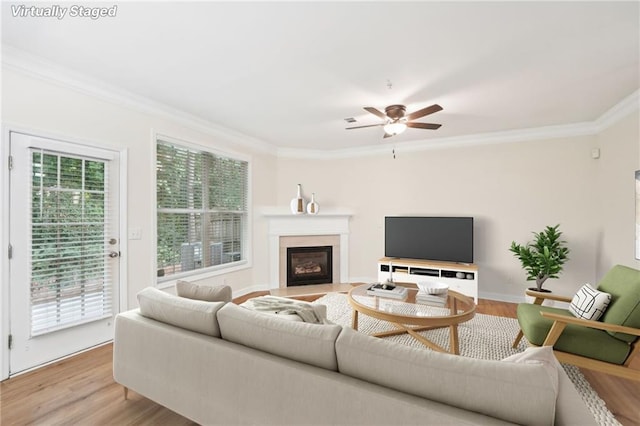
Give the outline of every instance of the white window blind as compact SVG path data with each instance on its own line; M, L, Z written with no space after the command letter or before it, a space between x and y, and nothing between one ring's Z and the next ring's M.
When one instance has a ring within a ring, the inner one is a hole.
M31 332L33 336L112 316L112 282L109 270L106 264L107 254L106 232L109 226L108 207L108 176L104 161L70 156L33 148L31 152L31 195L30 278Z
M157 140L157 261L159 281L189 275L210 268L222 268L246 261L247 235L248 162L164 141Z

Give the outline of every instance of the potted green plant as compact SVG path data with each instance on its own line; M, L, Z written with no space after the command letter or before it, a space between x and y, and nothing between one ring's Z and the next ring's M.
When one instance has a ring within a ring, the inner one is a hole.
M533 232L535 239L523 245L512 242L509 250L519 259L523 267L527 273L527 281L536 281L536 288L530 288L530 290L548 292L550 291L542 288L543 283L549 278L558 278L558 276L563 269L563 265L568 259L569 250L566 246L566 241L561 240L562 232L559 231L559 224L553 227L547 226L542 232Z

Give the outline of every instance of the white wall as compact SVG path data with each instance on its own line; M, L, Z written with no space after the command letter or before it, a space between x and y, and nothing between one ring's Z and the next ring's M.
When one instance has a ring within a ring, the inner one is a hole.
M559 223L571 250L570 259L559 279L548 281L544 286L561 294L571 294L583 283L596 281L598 256L602 257L601 268L608 268L613 257L633 267L633 212L633 171L637 166L637 131L633 133L633 122L625 122L598 136L590 136L426 150L419 152L405 152L396 148L396 159L389 155L333 160L278 159L278 202L285 206L295 193L295 184L301 183L306 196L315 191L320 207L339 207L353 210L350 244L350 273L353 279L376 279L376 260L384 255L383 219L385 215L469 215L475 217L475 260L480 269L479 296L503 300L520 300L529 285L518 262L508 250L511 241L525 242L531 238L531 232ZM591 158L591 148L615 138L606 149L602 148L602 159ZM617 157L629 158L624 172L617 169ZM599 207L604 203L616 203L615 209L607 209L603 215ZM625 189L610 192L610 185L622 185Z
M612 265L621 264L640 269L640 261L635 259L635 171L640 169L640 116L636 113L619 122L602 132L596 140L602 156L598 162L597 178L597 186L598 211L601 218L598 234L597 278L601 278Z
M3 68L2 81L2 124L10 128L17 127L46 135L98 144L119 150L126 149L128 153L128 206L127 213L128 227L139 227L142 231L142 240L128 240L127 262L129 267L127 272L128 292L128 308L137 307L136 293L144 287L155 284L153 227L155 211L153 178L154 174L154 131L176 138L222 150L237 152L251 156L252 178L251 182L254 204L275 205L275 157L264 150L253 150L236 142L237 137L228 136L221 132L197 130L181 121L168 119L163 115L139 110L121 103L106 100ZM252 268L208 279L210 283L225 283L231 285L235 293L244 291L268 273L265 257L260 254L266 252L265 231L259 224L253 228L254 247Z

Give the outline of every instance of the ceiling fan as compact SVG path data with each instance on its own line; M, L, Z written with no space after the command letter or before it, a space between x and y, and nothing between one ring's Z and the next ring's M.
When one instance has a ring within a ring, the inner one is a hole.
M385 135L382 137L387 138L399 134L405 131L407 127L414 128L435 130L442 126L439 124L415 122L411 121L442 110L441 106L435 104L406 115L405 116L406 108L404 105L391 105L386 107L384 113L373 107L364 107L365 110L384 120L384 122L376 124L351 127L346 128L347 130L371 127L384 126Z

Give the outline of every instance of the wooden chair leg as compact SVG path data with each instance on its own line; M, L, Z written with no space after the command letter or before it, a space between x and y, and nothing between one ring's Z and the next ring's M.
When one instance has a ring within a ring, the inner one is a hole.
M521 340L523 336L523 334L522 330L520 330L516 338L513 343L512 348L517 348L517 347Z
M123 387L124 391L124 400L127 400L128 399L128 395L129 389L127 387Z
M541 346L554 346L567 324L568 323L562 323L558 321L554 321L553 325L549 331L545 340Z

